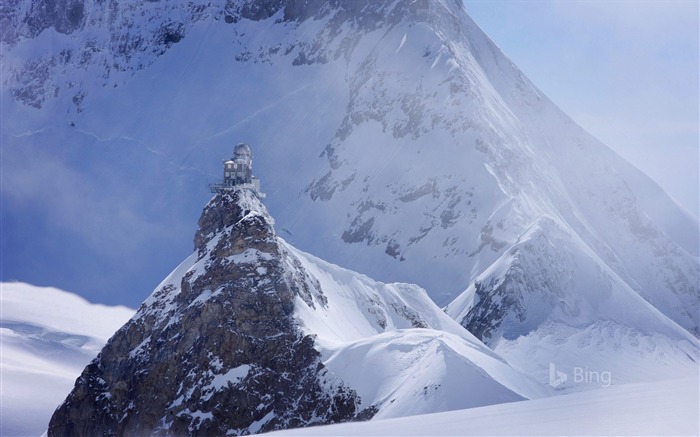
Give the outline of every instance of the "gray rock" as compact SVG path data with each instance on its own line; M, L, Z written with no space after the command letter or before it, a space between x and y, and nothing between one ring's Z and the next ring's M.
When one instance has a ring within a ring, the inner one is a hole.
M303 334L293 318L295 296L310 302L309 278L299 263L283 250L272 228L272 220L264 207L249 190L240 189L217 194L203 211L195 237L196 263L185 273L172 275L142 306L132 320L119 330L77 380L74 389L52 417L49 427L49 436L140 435L238 435L319 424L371 418L373 410L358 411L359 398L356 393L326 371L314 346L314 337Z

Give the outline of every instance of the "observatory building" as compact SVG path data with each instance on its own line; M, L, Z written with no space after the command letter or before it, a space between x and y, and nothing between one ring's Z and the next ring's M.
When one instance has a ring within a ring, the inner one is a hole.
M224 162L224 166L223 183L214 184L210 184L210 190L215 193L239 187L251 189L260 199L265 198L265 194L260 191L260 180L256 177L252 175L252 153L250 147L244 143L239 143L234 149L232 158Z

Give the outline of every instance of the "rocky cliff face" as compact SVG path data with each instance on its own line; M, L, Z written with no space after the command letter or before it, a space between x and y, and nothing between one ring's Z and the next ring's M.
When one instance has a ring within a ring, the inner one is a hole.
M312 336L303 334L293 317L294 301L298 296L312 306L325 302L318 290L308 286L310 279L297 262L285 252L274 233L270 216L252 193L244 189L216 195L203 211L195 238L195 252L166 279L142 306L132 320L117 332L100 354L83 372L70 395L51 418L49 436L140 435L236 435L356 419L362 416L371 417L373 410L359 411L357 394L328 373L321 362Z

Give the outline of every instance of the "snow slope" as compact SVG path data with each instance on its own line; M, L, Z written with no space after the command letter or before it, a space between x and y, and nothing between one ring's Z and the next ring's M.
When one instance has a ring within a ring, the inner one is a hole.
M252 144L256 168L281 235L294 246L388 283L399 281L420 284L439 305L450 303L449 313L525 372L546 384L551 363L569 374L578 366L611 373L616 381L635 381L693 367L697 361L697 343L687 335L700 336L700 226L648 178L580 128L545 97L468 17L459 1L438 0L426 2L235 0L228 2L89 2L77 15L55 17L23 0L3 17L2 63L2 145L3 249L12 252L2 271L17 278L44 275L81 283L81 293L95 283L108 284L98 299L142 299L141 293L190 252L188 230L206 196L205 183L220 179L220 162L240 140ZM376 350L435 350L433 368L447 368L458 362L472 376L479 342L454 332L410 287L387 285L353 288L364 281L327 268L316 277L351 284L309 313L298 307L297 318L311 332L319 332L317 342L330 366L342 361L332 357L372 357ZM363 387L365 399L386 404L399 383L388 381L386 387ZM486 369L493 381L524 398L527 388L515 389L516 376L498 376L496 363ZM443 337L413 330L404 338L386 329L434 329L433 321L449 332ZM357 307L345 305L342 296L359 300ZM398 366L397 360L381 358L387 366ZM407 385L415 395L424 387ZM114 291L136 290L128 297Z
M700 355L696 338L637 294L624 281L558 220L550 217L542 217L522 236L520 240L475 281L468 289L446 308L447 313L513 364L539 381L549 381L551 365L571 375L576 368L609 373L616 384L673 378L676 372L698 370ZM571 378L563 384L557 384L557 390L577 390L598 385L597 381L575 382Z
M133 315L135 310L124 307L114 307L92 304L75 295L55 288L42 287L17 282L13 283L0 283L1 294L0 339L1 356L0 361L2 393L0 399L1 408L0 436L37 436L46 431L51 414L63 400L84 368L98 353L111 335Z
M363 406L375 405L378 409L375 418L395 417L458 409L547 396L553 394L548 388L514 369L435 305L422 288L409 284L385 284L331 264L298 250L287 244L287 248L301 263L305 270L317 281L315 286L325 301L310 305L299 297L296 303L296 315L306 330L314 335L325 366L359 394Z
M647 385L622 385L633 380L668 379L697 375L697 351L693 337L630 290L627 295L609 294L601 287L590 301L586 294L562 302L546 293L564 290L559 283L538 289L526 310L538 309L561 324L549 331L539 326L530 334L516 330L528 328L531 311L520 325L506 320L488 327L515 340L501 339L492 351L433 303L423 288L408 284L379 282L302 252L270 232L272 220L261 203L245 189L236 201L237 210L225 199L209 203L196 238L200 247L167 277L140 310L141 323L155 322L168 329L184 322L172 312L176 309L198 309L193 320L200 326L221 326L221 320L251 323L236 314L208 319L225 285L215 286L206 278L220 278L215 262L225 247L234 246L240 253L224 257L225 270L239 274L244 284L267 284L273 259L282 266L284 280L294 292L293 316L306 335L310 335L328 372L325 377L340 381L359 395L359 408L375 408L375 420L363 428L338 428L340 433L384 433L388 423L401 433L461 434L465 422L473 425L466 433L512 433L514 429L493 417L514 417L513 425L537 433L570 433L573 425L579 433L655 431L693 432L688 411L697 404L697 392L690 391L688 380ZM32 419L51 413L84 364L133 311L90 304L68 293L21 284L3 284L2 305L3 435L40 433L46 425ZM220 359L209 355L189 357L213 367L197 366L187 375L194 383L206 399L249 377L254 362L225 370ZM550 228L551 220L543 220L517 248L521 249L535 243L549 245L573 254L560 239L568 234ZM137 323L120 333L128 339L132 351L124 355L146 366L148 350L159 351L150 335L144 342L132 337L140 329ZM247 220L266 224L261 229L243 225L237 234L229 224L229 210L235 210ZM551 368L540 369L543 357L554 361L556 378L566 373L571 384L552 384L546 377ZM455 410L454 416L421 416L401 422L385 422L380 419ZM508 268L495 268L488 272L498 279L502 270L517 271L518 252L512 251ZM271 244L278 249L264 253L244 246L243 234L268 249ZM595 388L604 385L605 390L545 399L557 392ZM594 331L584 326L591 314L611 320L607 325L596 325ZM631 325L636 321L649 331L628 329L620 336L612 322ZM586 257L576 260L584 278L598 278L587 270L603 267L586 265ZM643 426L650 417L664 416L663 428ZM601 417L593 426L573 417L580 414ZM583 364L586 382L577 381L577 371L566 366ZM661 399L657 415L648 414L650 398ZM205 410L190 405L201 422L212 419ZM209 288L184 296L199 281ZM546 266L568 266L543 258ZM261 230L268 232L271 240L260 240ZM181 337L170 330L166 336L170 340ZM169 404L171 408L185 400L182 396ZM641 425L629 423L643 413ZM507 403L485 410L474 407ZM670 391L677 396L667 404ZM33 401L38 396L48 404ZM625 312L614 305L625 305Z
M625 385L548 398L441 413L375 421L324 426L301 430L291 430L276 432L269 435L340 436L384 435L388 436L433 435L457 436L464 435L605 435L694 436L700 433L698 414L700 410L697 374L669 381Z

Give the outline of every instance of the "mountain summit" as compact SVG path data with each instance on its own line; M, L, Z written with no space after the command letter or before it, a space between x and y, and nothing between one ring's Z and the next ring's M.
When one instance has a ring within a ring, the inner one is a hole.
M549 392L538 383L515 370L434 305L421 288L406 284L383 284L301 253L274 234L273 222L252 186L244 184L220 190L203 210L195 237L195 252L176 268L143 304L134 317L112 337L96 359L86 367L72 391L50 419L49 436L134 435L238 435L377 417L392 417L542 397Z
M2 193L10 235L54 235L58 238L6 239L13 255L3 273L20 278L49 270L64 282L78 277L102 291L98 301L130 293L133 300L192 249L184 235L205 201L204 186L221 175L217 162L240 138L256 146L256 172L265 176L266 206L249 188L220 186L200 217L194 253L169 275L86 369L51 421L50 436L104 433L242 434L324 423L425 413L540 397L557 390L579 390L578 370L610 375L615 384L671 376L673 372L698 371L700 326L700 226L652 181L582 129L537 89L468 16L460 0L289 0L157 1L19 0L1 9ZM257 186L250 172L223 183ZM245 147L231 161L248 162Z
M308 276L286 256L272 229L272 220L251 189L235 188L216 195L203 211L195 238L195 252L162 283L128 323L116 333L97 358L85 369L72 392L54 415L49 426L49 436L114 434L121 435L214 435L243 434L349 420L359 416L357 394L325 371L311 336L303 333L293 319L294 301L298 297L313 305Z

